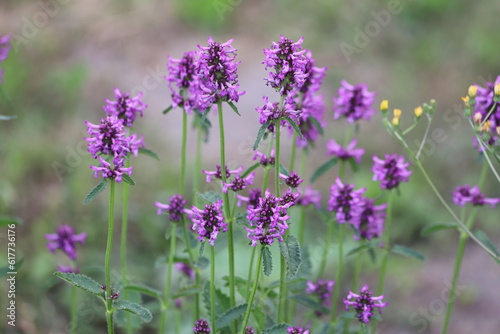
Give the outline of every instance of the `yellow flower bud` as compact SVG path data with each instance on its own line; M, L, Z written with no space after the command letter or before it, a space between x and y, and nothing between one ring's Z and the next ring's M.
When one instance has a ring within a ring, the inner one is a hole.
M416 117L418 118L422 115L423 111L423 109L420 105L419 107L415 108L414 112Z
M474 121L474 122L479 123L481 123L482 119L482 117L481 113L477 112L476 112L473 117Z
M468 96L471 98L475 98L476 96L477 90L477 86L473 85L469 86L468 92Z
M466 107L469 107L469 98L470 100L469 96L464 97L460 98L462 99Z
M499 83L495 85L494 90L495 95L500 96L500 83Z
M395 118L399 118L400 117L402 113L401 109L394 109L394 116Z
M479 129L480 131L489 132L491 128L491 123L488 119L488 121L484 122L485 123L481 125Z
M388 100L383 100L380 105L380 109L383 113L384 112L388 110Z
M392 120L392 125L394 126L398 126L399 124L399 117L394 117Z

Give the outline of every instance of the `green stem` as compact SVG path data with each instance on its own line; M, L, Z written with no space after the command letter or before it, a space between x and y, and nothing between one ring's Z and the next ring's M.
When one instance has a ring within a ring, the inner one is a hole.
M261 252L263 247L259 245L259 251L257 265L255 269L255 278L252 290L249 298L247 304L248 304L247 308L245 312L244 318L240 332L240 334L244 333L249 319L252 308L253 303L256 291L258 286L259 276L262 264L262 256Z
M353 282L352 280L351 290L355 292L358 286L358 282L361 270L362 264L362 258L360 253L359 252L356 256L355 264Z
M321 258L320 267L318 273L318 279L322 278L326 267L326 264L329 251L329 248L331 244L335 230L335 221L336 220L332 219L331 220L327 222L327 227L328 227L325 244L323 249L323 253Z
M298 234L298 240L300 245L303 246L304 242L305 221L306 215L306 208L305 206L301 206L300 211L299 221ZM300 172L303 179L305 178L306 170L307 157L306 152L305 150L302 150L300 160ZM301 191L302 194L304 194L306 189L305 182L302 182Z
M76 286L72 286L71 295L71 326L70 333L72 334L76 334L77 328L77 294L78 290Z
M108 334L114 334L113 314L112 305L112 300L110 296L112 292L111 283L110 264L112 247L114 230L114 210L115 188L115 182L112 178L110 181L109 214L108 219L108 231L106 251L105 260L105 274L106 290L105 294L106 300L106 315L107 320Z
M252 278L253 270L252 271L253 267L256 253L256 247L252 247L252 252L249 267L250 268L248 273L247 284L247 299L249 298L251 290L250 291L251 286L250 288Z
M211 258L210 262L211 266L210 281L210 302L211 306L210 310L211 310L210 314L211 320L211 327L214 333L216 332L215 311L215 253L214 246L210 246L210 254Z
M196 152L194 173L193 177L194 193L196 196L200 191L200 177L201 171L202 149L202 138L203 130L201 124L198 128L197 135L197 141ZM195 196L195 205L199 206L199 197Z
M124 287L128 284L127 277L126 260L127 238L128 213L129 191L129 185L125 183L123 185L123 209L122 218L121 241L121 249L120 247L121 255L122 279L122 283ZM126 333L131 334L132 332L131 321L130 314L126 311ZM124 296L125 300L128 300L128 290L124 289ZM126 167L130 167L130 160L126 160Z
M160 321L160 328L159 333L161 334L165 333L165 326L166 316L170 300L171 288L171 282L173 270L173 265L175 252L176 242L176 229L177 225L173 223L171 224L170 241L170 249L167 267L167 277L165 282L164 293L164 299L162 307L162 311Z
M187 223L183 217L180 223L182 227L185 245L188 253L189 259L191 266L193 266L195 270L195 284L196 286L200 286L200 279L198 269L195 265L196 263L192 250L189 237L187 226L186 227ZM199 294L195 294L194 296L195 306L195 311L194 315L195 321L199 319L200 317L200 305Z
M290 165L289 172L291 172L294 170L296 154L296 148L297 134L294 132L293 134L291 152L290 161Z
M182 137L181 160L181 171L180 190L180 194L185 197L185 186L186 164L186 159L187 137L187 114L183 108L183 113L182 111L183 117L182 133Z
M338 259L338 265L336 278L335 282L331 308L332 312L331 322L332 326L334 325L336 318L337 307L338 301L337 301L339 293L340 285L342 277L343 261L343 242L346 222L345 224L340 224L339 232Z

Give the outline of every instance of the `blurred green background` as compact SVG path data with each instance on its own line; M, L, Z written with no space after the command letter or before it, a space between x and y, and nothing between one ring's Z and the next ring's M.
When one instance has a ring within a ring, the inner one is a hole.
M251 147L259 127L256 109L272 90L264 85L263 51L282 34L293 39L305 36L304 47L313 51L317 66L329 67L322 90L329 127L309 160L309 174L326 160L324 143L331 138L341 141L346 123L332 121L331 101L343 78L351 83L366 82L370 90L377 92L377 107L382 99L389 99L391 108L403 109L402 123L411 122L414 107L435 98L439 107L432 126L444 130L444 141L429 140L424 148L424 164L449 202L455 185L477 182L480 164L471 143L472 133L462 116L462 99L471 83L483 84L500 74L499 4L493 1L483 2L433 0L409 1L294 1L190 0L176 1L58 0L36 1L0 2L0 35L11 34L12 51L0 67L5 69L3 89L12 102L0 101L0 114L17 115L17 119L0 123L0 214L19 216L24 222L17 229L17 257L25 259L17 277L17 327L4 329L8 333L67 333L69 287L50 275L66 260L61 254L51 255L46 248L44 234L51 233L63 222L88 235L86 247L80 247L78 263L82 271L102 281L106 230L107 193L85 207L81 201L97 182L88 166L94 161L86 152L84 121L99 122L105 98L114 99L113 89L144 93L144 100L149 106L143 118L136 121L136 132L144 133L147 146L161 157L159 162L144 156L133 160L136 185L131 192L128 262L131 279L162 289L166 266L158 264L168 248L164 236L168 224L165 216L157 216L153 203L177 192L180 144L180 111L160 114L170 104L170 94L165 80L167 55L177 58L184 52L206 44L208 35L221 42L234 38L233 46L238 49L240 87L247 92L238 104L242 117L226 112L227 160L234 166L252 164ZM416 248L428 257L424 263L393 256L385 295L391 306L385 309L380 329L384 333L438 333L445 313L439 306L440 295L450 281L457 244L457 233L451 230L422 238L419 233L423 226L450 220L417 170L408 185L404 185L397 201L393 230L396 241ZM500 268L472 242L466 251L460 283L465 287L456 306L449 333L497 333ZM359 145L367 150L359 173L348 175L349 181L368 187L370 196L379 196L378 185L371 181L371 154L403 153L381 126L379 114L370 121L360 124ZM80 294L82 333L104 329L103 309L92 297ZM476 222L496 244L500 244L497 211L484 208ZM218 160L218 130L214 128L204 150L203 168L211 170ZM326 228L311 214L308 240L312 255L322 252L317 242ZM240 230L239 260L238 275L245 275L249 252ZM314 184L325 196L336 172L332 171ZM484 192L491 196L499 196L497 182L490 176ZM184 320L184 334L191 326L189 312L183 311L171 315ZM189 134L189 166L194 162L195 132ZM425 127L420 125L409 142L416 149ZM363 279L375 285L378 275L369 265ZM222 274L227 271L224 245L218 248ZM6 282L2 279L0 299L2 307L6 305ZM6 254L6 233L1 231L1 254ZM116 246L112 259L118 276L119 254ZM329 262L328 279L335 276L333 260ZM188 284L177 274L176 286ZM284 139L284 152L289 151L290 142ZM144 326L140 333L154 333ZM115 246L119 243L117 227Z

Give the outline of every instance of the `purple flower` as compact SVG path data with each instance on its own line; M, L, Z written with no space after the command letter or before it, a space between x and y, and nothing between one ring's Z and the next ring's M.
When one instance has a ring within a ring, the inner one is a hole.
M77 267L73 268L71 266L67 266L59 265L57 267L59 272L64 273L74 273L78 274L80 271L81 270Z
M254 180L255 175L254 171L247 176L243 178L239 175L236 175L234 179L230 183L226 183L222 182L222 191L226 194L229 188L236 192L245 189L249 186L252 185Z
M474 206L483 206L487 204L493 207L500 202L500 198L486 198L484 194L481 193L479 187L475 186L471 188L469 185L464 185L462 186L458 186L453 193L453 200L455 204L463 207L465 204L470 202Z
M132 98L130 97L130 93L121 93L119 89L116 88L114 89L116 101L113 101L106 99L107 105L103 107L107 114L115 116L119 119L123 120L124 126L128 127L132 127L133 123L136 118L138 113L142 118L143 114L143 110L148 106L140 100L142 96L142 92L136 96Z
M289 187L286 192L281 197L279 200L279 204L283 206L294 206L300 196L300 193L296 192L293 192Z
M288 95L290 91L299 89L303 87L308 77L306 73L306 66L308 60L305 54L306 50L302 48L303 37L296 42L284 37L281 34L279 42L272 42L272 46L268 49L264 49L265 59L265 69L272 68L275 72L269 72L269 76L266 80L268 85L279 91L282 96Z
M338 119L341 117L345 117L349 123L353 123L361 119L369 120L375 112L375 110L371 108L376 94L373 92L369 92L366 84L361 84L351 85L344 80L341 81L341 86L338 91L338 97L333 98L334 106L334 119Z
M6 59L11 48L9 41L10 41L10 35L8 34L0 38L0 62L5 60Z
M213 204L205 205L204 211L194 206L192 208L188 213L194 224L192 229L198 232L198 240L203 241L208 238L210 245L214 246L214 243L219 233L227 231L227 224L224 220L222 209L223 201L220 199Z
M204 109L199 100L202 93L199 80L199 67L198 52L196 51L185 52L181 59L174 59L169 56L169 61L167 64L169 74L166 78L170 89L172 93L172 107L174 108L178 106L183 107L189 115L193 109L200 110Z
M221 167L220 165L216 165L216 171L208 171L202 170L203 173L207 175L206 177L206 181L207 183L211 182L212 178L213 177L222 180L222 172ZM226 164L226 179L229 178L232 174L236 174L240 173L243 169L243 167L241 167L235 170L229 170Z
M359 206L354 218L351 222L358 232L360 236L354 235L355 240L363 239L370 240L377 237L381 236L384 228L385 216L385 210L387 206L386 204L375 206L373 199L362 198L362 200Z
M377 297L372 297L372 293L369 289L368 285L364 285L359 294L356 294L350 291L344 302L346 309L348 312L349 306L353 306L357 314L358 320L363 323L368 323L374 314L374 309L378 308L380 314L382 308L387 306L389 304L381 302L385 295ZM350 300L354 298L354 302Z
M297 188L303 181L299 175L293 171L288 175L289 176L280 173L280 178L285 179L285 183L290 187L293 188Z
M305 55L306 61L304 67L305 79L303 84L299 91L306 96L310 96L316 93L320 88L326 73L327 68L325 67L320 68L315 66L315 61L310 50L306 50Z
M255 332L251 326L247 326L245 330L245 334L254 334Z
M45 238L48 240L47 247L52 254L56 249L60 249L72 260L76 260L76 244L79 243L84 245L87 233L74 234L73 228L68 225L64 224L59 226L55 234L45 234Z
M341 182L340 178L336 177L336 183L333 184L330 189L330 198L328 202L328 211L336 211L336 218L338 223L342 223L351 222L355 216L356 213L362 203L361 194L365 192L365 187L355 191L354 189L354 185L345 185Z
M254 151L254 155L253 160L260 159L259 162L262 166L274 165L275 163L275 152L273 148L270 153L269 157L266 156L262 153L258 151Z
M176 269L180 271L186 276L192 280L195 280L195 274L193 269L189 264L182 262L177 262L175 265Z
M327 125L323 118L324 110L323 98L320 96L305 96L301 104L301 111L302 111L298 120L298 125L305 140L298 136L295 144L299 147L304 148L311 144L312 145L319 137L323 128ZM293 134L293 128L289 127L290 134Z
M252 246L256 246L259 242L264 245L270 245L274 242L274 238L279 240L277 241L284 242L282 237L288 228L287 220L290 218L287 214L287 209L294 204L292 203L281 204L281 198L276 197L266 190L265 195L259 198L259 203L257 207L252 208L248 207L248 213L247 217L252 228L244 227L247 231L247 236L252 242Z
M365 150L361 148L356 148L357 143L357 139L352 139L349 145L345 148L340 145L333 139L329 140L326 145L327 151L327 155L335 156L339 159L343 160L347 160L353 158L356 163L360 163L362 156L365 152Z
M380 160L377 156L373 156L374 166L373 164L372 172L374 173L373 180L376 181L378 180L381 181L381 188L390 190L391 189L397 188L400 182L409 182L409 176L413 173L406 168L410 165L407 161L406 163L403 156L399 156L396 154L385 154L385 160Z
M122 156L126 155L131 151L129 139L126 134L122 120L120 120L115 116L111 115L106 117L106 119L101 119L99 126L86 121L86 123L90 137L84 139L88 142L88 150L95 159L100 154L116 156Z
M208 108L219 101L231 101L238 102L239 96L244 94L244 91L238 92L239 86L237 72L237 66L241 62L235 62L236 54L236 50L231 45L233 39L221 44L214 42L212 38L208 36L208 47L203 47L199 45L200 51L199 69L200 87L202 91L201 102L204 108Z
M489 121L491 122L490 131L491 134L495 134L496 128L498 126L500 126L500 104L495 102L494 97L495 99L494 87L500 83L500 74L494 82L487 82L486 87L482 87L476 84L477 90L475 101L475 105L473 106L473 110L471 118L478 112L482 115L481 122ZM489 116L490 111L492 111L491 115Z
M290 98L286 98L281 108L280 107L278 102L271 103L266 95L263 98L264 102L263 106L256 108L260 115L259 120L260 124L264 124L267 122L272 122L276 120L281 119L285 117L289 117L297 123L302 112L303 111L297 109L296 103ZM271 124L269 130L273 132L274 124Z
M330 305L331 296L335 282L332 280L328 280L318 279L316 283L309 281L307 283L306 293L316 296L322 305Z
M302 195L297 199L296 204L297 205L307 206L313 203L318 210L321 206L321 195L320 191L316 190L313 190L311 186L307 186L307 187Z
M310 331L308 329L304 329L301 327L288 327L287 329L287 333L290 334L310 334Z
M125 159L119 156L113 159L113 165L105 160L100 156L96 157L99 160L100 164L99 166L95 166L91 165L90 167L94 172L94 177L98 178L100 173L103 179L112 179L119 183L122 181L122 176L125 174L129 176L132 175L132 171L133 167L124 167L124 163Z
M255 208L257 207L259 203L259 199L261 198L262 194L261 190L258 188L251 188L253 189L249 189L249 196L247 197L238 194L237 196L238 200L237 205L241 206L242 201L247 203L247 209L251 208Z
M185 214L185 206L187 202L182 195L178 194L173 196L169 197L170 204L164 204L159 202L155 202L155 204L158 208L157 214L159 215L163 213L164 210L168 212L169 216L169 220L172 222L179 222L181 219L184 212Z
M208 320L203 319L199 319L201 320L196 321L195 325L193 328L194 334L210 334L211 332L211 330L207 321Z

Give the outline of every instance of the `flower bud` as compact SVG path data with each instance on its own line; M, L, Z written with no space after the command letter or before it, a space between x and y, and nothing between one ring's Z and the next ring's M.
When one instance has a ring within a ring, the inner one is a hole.
M497 84L496 84L494 88L494 92L496 96L500 96L500 83L499 83Z
M402 113L401 109L394 109L394 116L395 118L399 118L400 117Z
M384 114L388 109L388 100L383 100L380 105L380 109Z
M476 96L477 90L477 86L473 85L469 86L468 92L468 96L471 98L475 98Z
M423 112L423 108L420 106L416 108L415 107L414 113L417 118L420 118Z
M482 119L482 117L481 113L477 112L476 112L473 117L474 121L474 122L479 123L481 123Z
M491 123L488 119L488 121L484 122L484 124L482 124L479 128L480 131L483 132L489 132L491 128Z
M394 117L392 120L392 125L395 126L399 126L399 117Z

